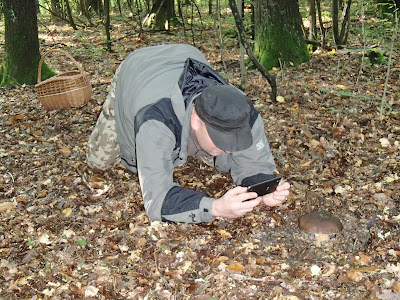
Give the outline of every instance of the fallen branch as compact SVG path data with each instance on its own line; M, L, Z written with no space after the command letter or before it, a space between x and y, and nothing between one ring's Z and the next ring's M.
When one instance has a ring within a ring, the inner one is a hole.
M234 279L241 280L248 280L252 281L263 282L273 284L280 284L284 281L282 280L268 280L267 277L263 277L259 278L243 275L235 273L230 276Z
M84 174L80 169L79 166L76 169L77 171L81 177L82 181L91 192L94 193L94 189L91 187Z

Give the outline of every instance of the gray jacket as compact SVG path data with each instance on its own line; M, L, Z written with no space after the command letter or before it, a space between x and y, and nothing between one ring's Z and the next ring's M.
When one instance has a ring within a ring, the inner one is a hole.
M131 53L121 65L116 88L116 124L122 162L127 168L138 174L146 212L150 218L157 220L192 223L212 221L211 209L214 200L200 192L183 188L173 181L173 169L187 161L190 126L190 117L193 106L193 100L206 86L218 84L228 84L218 73L211 68L202 53L192 46L179 44L167 44L143 48ZM215 158L215 167L222 172L230 172L235 183L239 185L249 185L272 177L275 165L264 131L264 123L253 106L250 119L254 144L248 149L230 154L223 153Z

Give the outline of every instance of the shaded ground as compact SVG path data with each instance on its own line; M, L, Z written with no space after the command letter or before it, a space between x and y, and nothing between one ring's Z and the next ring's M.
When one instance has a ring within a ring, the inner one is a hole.
M383 120L379 121L379 106L385 82L386 67L366 65L357 83L362 52L340 51L336 53L321 52L314 55L311 61L297 68L285 69L279 74L279 94L286 100L282 103L274 103L269 99L267 82L254 70L249 71L249 83L246 91L265 120L267 134L281 175L293 185L292 195L285 206L273 209L262 207L238 220L219 219L209 224L194 225L153 222L145 216L137 177L119 166L102 174L93 174L84 164L86 141L94 125L113 73L128 52L140 47L161 42L183 42L183 37L159 34L150 35L144 40L133 34L113 44L117 52L110 54L103 52L99 32L82 31L73 34L67 29L58 28L60 34L41 35L46 41L44 48L60 47L69 51L92 76L94 96L86 107L61 111L45 111L36 98L34 88L26 86L0 90L0 134L2 142L0 149L0 202L4 211L0 215L0 295L5 299L144 299L400 299L400 240L399 236L400 206L400 119L399 114L400 78L399 51L394 53L394 64L388 83L387 104ZM203 191L212 196L219 197L232 185L228 174L222 174L198 161L191 160L175 172L176 180L182 185ZM320 210L335 214L343 221L344 230L321 247L316 247L314 238L298 230L297 221L300 216L312 210ZM240 82L237 60L238 50L234 42L228 40L225 51L228 67L227 79L237 86ZM197 42L214 67L223 71L215 38ZM54 64L68 68L65 58L54 59ZM206 30L202 36L215 37L212 30Z

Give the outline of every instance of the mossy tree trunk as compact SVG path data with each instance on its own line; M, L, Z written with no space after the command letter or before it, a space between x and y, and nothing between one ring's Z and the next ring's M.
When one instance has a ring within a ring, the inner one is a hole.
M35 84L37 81L37 68L40 59L37 20L37 8L35 0L3 0L5 25L5 50L4 59L0 70L1 86L5 86L19 84ZM55 74L45 66L41 69L43 73L42 78L47 78Z
M308 61L310 57L307 48L302 31L301 24L302 20L299 11L298 0L256 0L255 4L255 44L254 53L262 65L268 70L283 64L287 66L292 65L296 65Z

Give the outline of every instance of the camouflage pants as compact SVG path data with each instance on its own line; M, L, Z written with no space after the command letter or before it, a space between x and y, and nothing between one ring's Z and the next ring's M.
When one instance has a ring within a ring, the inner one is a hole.
M96 168L102 170L106 170L121 162L120 161L120 150L117 138L115 115L115 93L117 80L120 69L120 66L116 72L111 83L110 91L103 105L103 109L98 119L95 127L87 143L87 152L86 156L87 160L87 165L91 168Z

